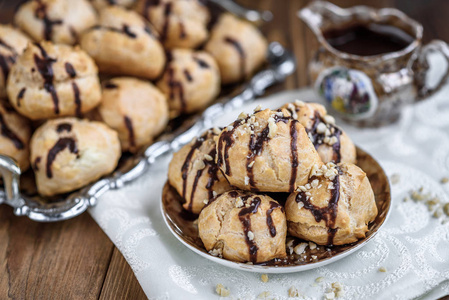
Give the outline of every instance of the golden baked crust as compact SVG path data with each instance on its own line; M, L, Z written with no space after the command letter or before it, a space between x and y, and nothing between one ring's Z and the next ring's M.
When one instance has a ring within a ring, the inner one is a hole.
M109 126L118 132L121 144L122 151L129 151L134 152L138 150L143 146L148 144L165 129L168 121L168 106L166 98L152 83L134 78L130 77L118 77L110 80L103 84L102 101L98 109L104 122Z
M378 212L372 188L366 174L358 167L349 163L343 163L336 166L332 163L315 167L312 172L308 184L300 187L298 192L293 193L288 197L285 207L289 234L322 245L341 245L351 243L363 238L368 230L368 223L374 221Z
M147 0L138 0L136 7L137 11L152 23L160 34L160 38L165 47L169 49L180 48L196 48L202 44L208 37L208 32L206 27L210 17L208 9L197 0L161 0L157 1Z
M172 118L182 114L190 113L198 111L204 108L212 101L216 98L220 91L220 76L217 64L213 58L207 53L203 51L194 51L187 49L176 49L171 52L171 58L162 77L156 84L167 97L170 110L170 115Z
M120 6L126 8L130 8L135 4L136 0L91 0L92 5L94 6L96 10L100 11L102 9L106 7L115 5Z
M287 231L287 227L284 210L277 202L268 196L255 194L236 190L227 192L219 196L206 206L201 212L198 221L199 234L207 251L212 254L217 256L221 256L227 259L239 262L248 262L259 263L271 260L275 258L282 258L286 256L285 243Z
M120 143L116 132L102 123L72 118L61 118L46 122L34 132L30 143L31 155L30 160L34 170L38 192L42 195L47 196L73 191L88 184L113 171L116 167L121 154Z
M111 6L101 10L99 25L87 31L81 36L80 43L81 47L95 60L101 72L105 73L121 75L129 75L153 79L160 75L165 65L165 54L161 44L158 40L156 31L149 25L150 24L134 11L128 11L118 6Z
M187 202L183 204L184 208L194 213L199 213L206 203L217 195L232 189L232 188L216 165L215 162L216 153L215 140L220 132L218 128L207 130L202 136L193 140L190 144L186 145L174 154L169 166L168 175L168 179L170 183L184 199Z
M29 165L29 142L31 135L31 127L29 121L14 110L6 100L0 100L0 124L1 128L0 141L0 154L10 156L18 162L22 172L28 169Z
M267 49L267 42L258 29L248 22L239 19L228 13L221 16L217 24L213 27L209 41L205 44L205 50L211 54L217 62L220 70L222 81L225 84L235 83L244 79L252 75L255 70L265 61Z
M72 47L65 45L56 45L49 42L43 42L39 44L29 44L22 55L18 58L16 63L11 68L7 83L7 91L10 103L21 114L33 120L65 116L79 115L90 110L99 104L101 97L100 86L97 67L91 58L83 51L77 47Z
M76 43L80 34L88 28L96 24L97 20L97 15L91 4L86 0L78 0L74 1L62 0L33 0L21 5L14 18L15 22L21 29L32 37L35 41L39 42L43 40L53 41L55 43L72 45Z
M220 135L217 144L217 164L225 175L230 184L244 190L275 192L294 192L298 186L307 183L312 166L322 163L304 128L300 123L289 116L287 111L274 111L267 109L250 115L242 114L237 121L225 128Z
M341 162L356 163L356 149L354 144L345 132L340 128L335 125L335 120L332 116L328 115L325 107L317 103L306 103L298 100L292 103L285 104L281 109L285 109L289 111L291 116L296 119L305 127L310 139L314 145L320 157L324 163L331 162L337 163Z
M18 56L22 54L27 45L30 40L26 35L19 30L15 28L10 25L4 25L0 24L0 98L6 98L6 82L9 71L11 67L16 61Z

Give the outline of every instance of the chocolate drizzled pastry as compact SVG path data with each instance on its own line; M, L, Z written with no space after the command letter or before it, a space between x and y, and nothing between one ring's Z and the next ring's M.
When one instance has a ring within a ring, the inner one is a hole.
M286 256L285 247L286 229L286 221L283 208L274 200L268 196L235 190L227 192L217 197L207 206L202 210L199 216L198 223L199 234L207 251L213 255L240 262L247 262L258 263L270 260L276 258L282 258Z
M184 209L198 214L204 206L218 195L228 190L232 189L215 163L216 155L216 148L215 139L222 130L218 128L214 128L206 131L200 137L196 138L189 144L185 146L175 153L169 166L168 177L170 184L175 188L185 201L183 205Z
M94 25L97 21L97 16L94 9L88 0L83 0L69 1L63 0L36 0L26 2L20 6L14 18L15 23L21 29L29 35L36 41L41 41L45 40L60 44L74 45L77 41L79 34L88 28Z
M225 128L220 135L217 142L217 164L232 185L244 190L271 192L294 192L298 186L306 183L312 166L321 162L317 152L308 137L305 128L296 120L289 116L286 110L277 111L267 110L258 111L251 115L242 113L236 121Z
M117 133L102 123L72 118L61 118L48 121L38 128L33 135L30 145L31 152L30 159L34 164L34 170L38 192L45 197L72 191L98 179L102 176L114 171L121 153Z
M288 224L288 234L322 245L342 245L357 241L358 238L363 238L368 230L368 224L373 221L377 214L377 209L372 188L366 175L359 167L349 163L338 164L314 165L307 184L298 187L297 192L293 193L288 197L285 207Z

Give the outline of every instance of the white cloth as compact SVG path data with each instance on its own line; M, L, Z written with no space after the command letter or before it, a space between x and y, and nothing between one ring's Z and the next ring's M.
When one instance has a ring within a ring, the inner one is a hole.
M399 174L399 183L392 185L392 211L390 217L374 239L359 251L335 263L308 271L290 274L269 275L268 283L261 282L260 274L227 268L200 257L180 243L167 228L160 213L161 191L167 177L167 168L170 157L160 159L145 176L120 190L107 192L90 212L93 217L127 259L147 296L151 299L210 299L219 298L215 292L215 286L220 283L229 288L234 299L255 299L261 292L270 291L269 298L288 299L288 289L294 285L304 299L322 299L326 288L334 282L341 282L344 292L342 299L409 299L421 296L426 299L433 299L449 294L449 223L442 224L443 217L435 220L424 204L403 200L410 190L423 187L425 191L440 198L444 202L449 202L449 183L443 186L439 181L444 176L449 176L449 85L444 90L431 99L405 109L400 121L393 125L378 129L358 129L339 122L356 144L370 153L381 163L388 175ZM297 90L274 95L251 105L246 112L260 104L264 107L277 107L285 102L297 99L316 101L317 97L311 90ZM229 121L237 117L241 110L223 118ZM315 279L322 276L325 281L315 284ZM385 273L377 271L381 267L387 268Z

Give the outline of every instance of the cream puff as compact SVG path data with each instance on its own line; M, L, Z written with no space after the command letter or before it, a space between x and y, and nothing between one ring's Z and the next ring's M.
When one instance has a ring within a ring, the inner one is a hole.
M269 196L234 190L225 193L219 196L206 206L201 212L198 219L198 225L199 235L207 251L214 256L219 256L232 261L259 263L268 261L277 258L284 258L286 255L286 243L287 225L283 207Z
M37 188L39 193L44 196L50 196L73 191L97 180L102 176L111 173L116 167L121 154L120 143L117 133L103 123L73 118L61 118L48 121L35 131L31 139L30 148L31 153L30 160L34 170Z
M28 44L23 54L18 58L16 63L11 68L7 83L7 92L11 105L21 114L32 120L44 119L65 116L79 116L98 105L101 99L101 90L97 68L94 62L85 52L78 48L60 44L56 45L50 42Z
M168 104L165 96L150 82L130 77L117 77L104 82L103 86L102 99L101 104L98 109L102 119L108 126L117 131L120 139L122 151L128 151L135 152L145 145L149 145L150 142L165 129L168 121Z

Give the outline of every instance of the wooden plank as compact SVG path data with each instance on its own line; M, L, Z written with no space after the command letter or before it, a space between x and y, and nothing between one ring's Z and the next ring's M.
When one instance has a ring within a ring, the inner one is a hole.
M131 268L128 264L123 256L117 248L115 248L112 256L111 263L108 270L99 299L109 300L110 299L131 299L135 300L142 299L147 299Z
M9 207L2 205L0 209L0 267L0 299L98 299L101 289L112 254L113 244L87 213L72 220L58 223L49 223L45 224L34 222L24 217L15 217Z

